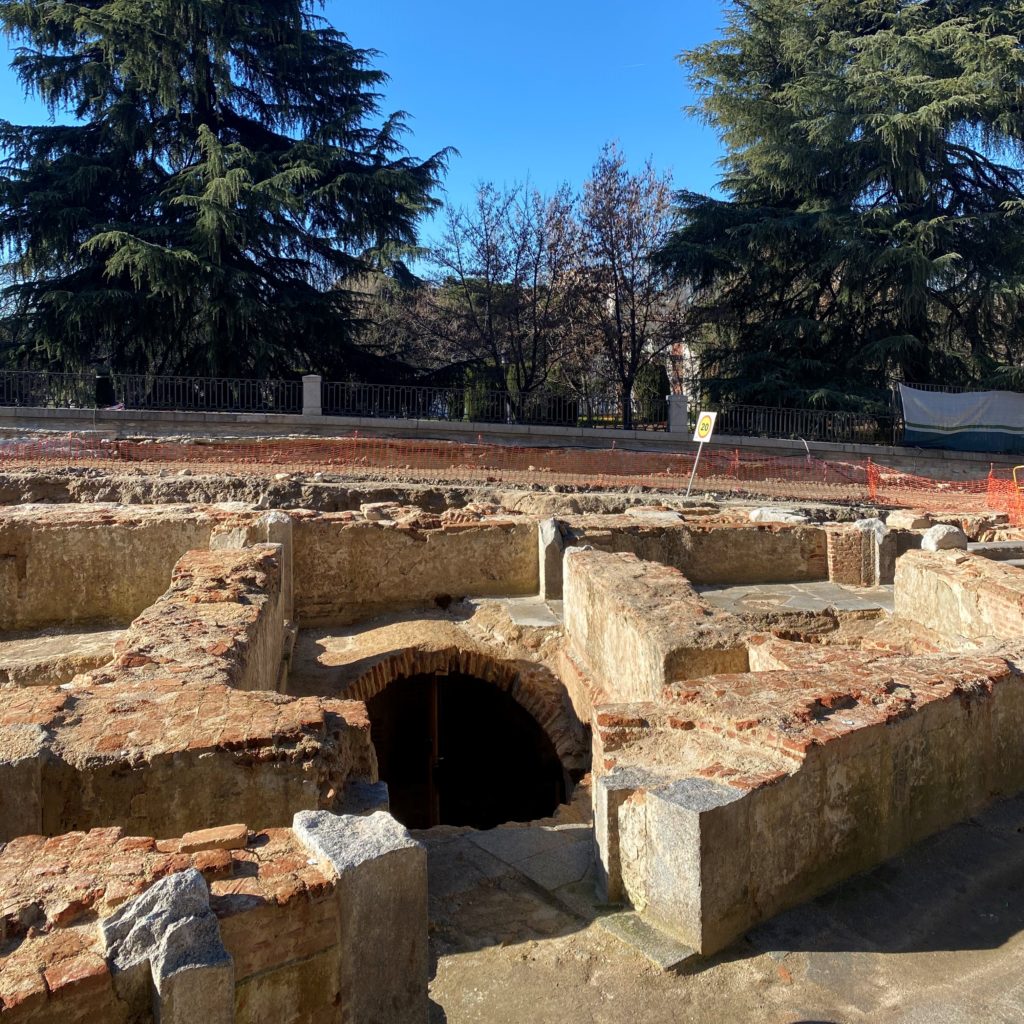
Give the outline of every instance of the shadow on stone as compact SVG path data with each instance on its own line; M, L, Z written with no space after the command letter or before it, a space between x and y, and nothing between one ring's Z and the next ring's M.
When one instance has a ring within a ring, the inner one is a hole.
M743 942L722 956L731 960L775 951L904 953L996 949L1024 929L1024 800L1023 796L1000 802L979 815L922 842L866 874L849 879L813 901L787 911L749 932Z

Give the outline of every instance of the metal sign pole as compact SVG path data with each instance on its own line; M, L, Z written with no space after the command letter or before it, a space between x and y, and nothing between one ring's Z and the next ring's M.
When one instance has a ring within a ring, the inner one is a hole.
M704 442L700 442L697 455L688 485L685 497L689 498L699 462L700 460L704 445Z
M705 443L710 440L714 432L718 412L701 412L698 417L693 440L699 444L698 451L690 477L686 493L686 498L690 497L692 488Z

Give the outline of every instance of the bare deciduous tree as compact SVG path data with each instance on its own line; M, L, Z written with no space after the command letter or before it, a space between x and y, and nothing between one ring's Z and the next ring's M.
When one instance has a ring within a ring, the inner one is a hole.
M440 275L432 292L434 300L433 332L464 358L475 358L486 366L495 386L509 392L513 416L519 416L524 400L547 382L563 344L566 322L564 304L567 276L572 273L574 240L573 199L565 187L548 199L523 185L501 190L488 183L479 187L473 207L450 210L444 234L430 255Z
M648 162L638 174L631 173L617 147L604 148L581 200L564 187L548 199L524 185L501 189L489 183L480 186L470 207L449 209L442 238L430 252L430 279L411 288L401 282L386 282L367 306L368 334L379 348L422 368L452 367L454 378L469 369L483 370L491 386L508 396L499 414L518 420L553 393L571 400L557 410L560 417L593 419L615 416L632 427L640 381L648 392L667 364L669 350L682 339L682 299L649 260L674 226L671 186Z
M682 295L669 287L664 275L649 260L665 243L676 223L670 178L658 174L649 160L638 174L631 173L620 150L614 145L605 146L585 186L581 207L583 274L586 284L583 308L585 325L599 340L618 389L624 427L633 426L633 392L638 376L646 367L661 366L668 348L682 336Z

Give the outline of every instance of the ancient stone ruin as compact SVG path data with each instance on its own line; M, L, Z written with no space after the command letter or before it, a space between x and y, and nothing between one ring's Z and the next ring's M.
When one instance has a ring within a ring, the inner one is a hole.
M596 510L464 501L431 510L397 499L341 511L245 504L14 504L0 510L0 1014L5 1022L426 1022L429 1006L427 835L544 819L565 830L559 856L583 857L576 876L559 874L555 860L536 861L530 878L583 915L629 918L673 950L662 963L702 963L778 912L808 900L1024 788L1024 630L1024 542L994 520L938 524L917 513L844 521L680 501Z

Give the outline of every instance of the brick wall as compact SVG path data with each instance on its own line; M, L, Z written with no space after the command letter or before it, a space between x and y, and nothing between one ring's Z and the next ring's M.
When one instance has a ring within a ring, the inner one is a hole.
M874 538L872 534L849 526L831 526L826 529L827 543L828 575L829 580L838 584L858 587L871 585L873 581L874 560L873 556Z

